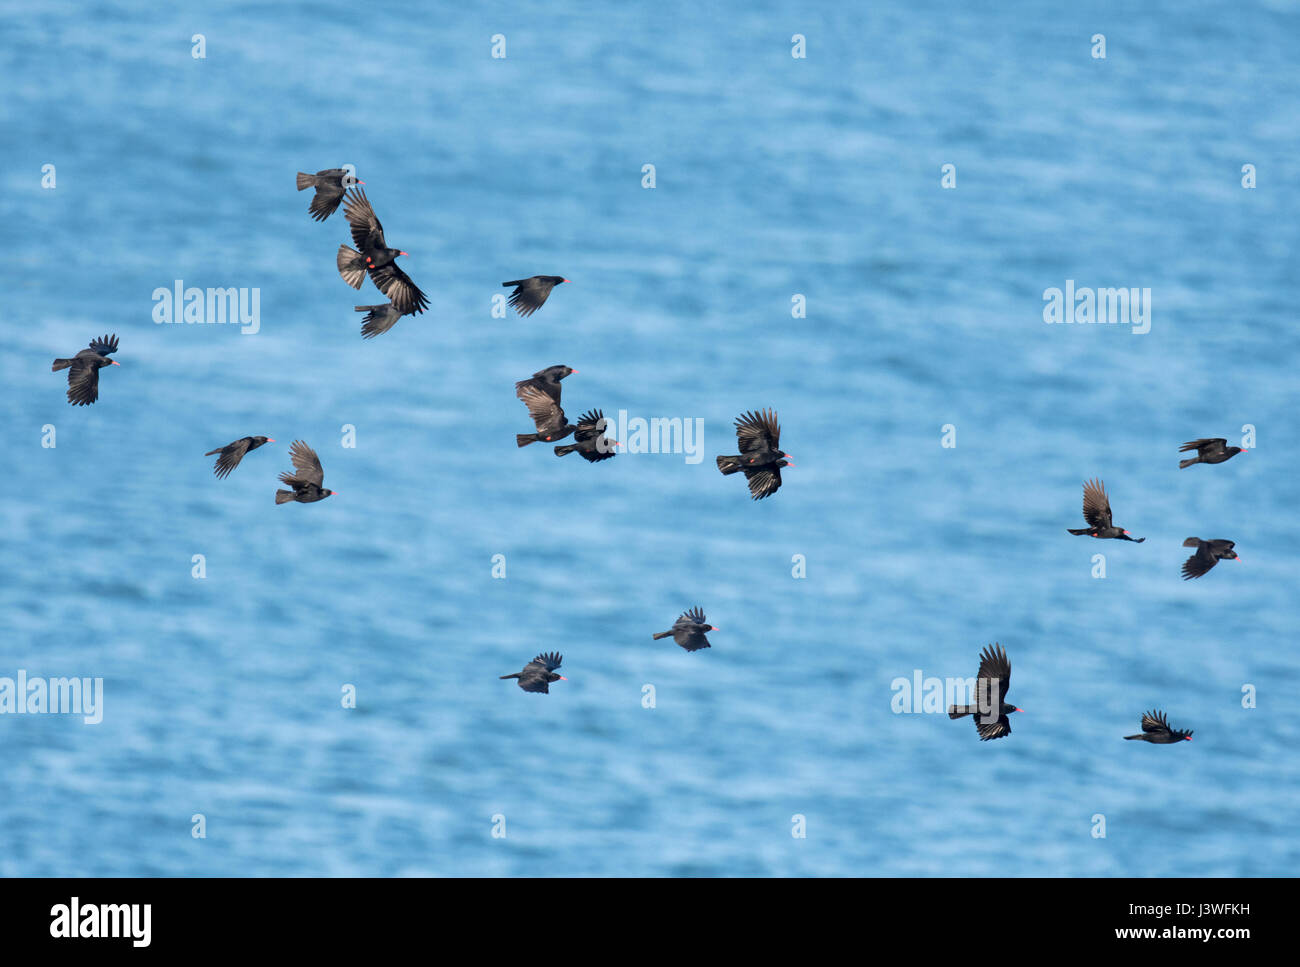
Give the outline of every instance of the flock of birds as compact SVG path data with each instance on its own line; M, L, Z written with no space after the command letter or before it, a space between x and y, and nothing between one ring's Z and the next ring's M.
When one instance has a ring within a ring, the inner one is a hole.
M982 650L975 688L978 705L950 705L949 717L955 720L973 714L981 742L1010 735L1009 714L1023 711L1005 701L1012 669L1005 649L996 643ZM1108 496L1103 481L1095 479L1084 482L1083 490L1083 515L1088 527L1067 530L1071 535L1143 543L1145 538L1133 538L1129 531L1114 524ZM1223 559L1238 560L1233 541L1220 539L1206 540L1189 536L1183 546L1197 549L1182 565L1183 580L1201 577ZM1185 453L1195 450L1198 456L1179 461L1181 470L1198 463L1216 464L1225 462L1246 449L1228 445L1226 438L1202 438L1182 444L1178 452ZM1191 740L1192 730L1171 729L1163 711L1144 712L1141 722L1142 733L1123 738L1161 744ZM996 706L992 699L995 692L998 696Z
M336 168L297 174L297 190L316 189L308 210L314 220L323 222L342 205L356 249L341 243L335 261L342 280L359 290L368 275L389 303L353 307L363 313L362 335L366 340L387 332L402 316L422 313L429 305L427 297L395 262L407 252L387 246L383 228L359 182L348 169ZM619 442L606 437L607 421L600 409L588 409L575 424L569 422L561 405L562 381L578 371L566 365L553 365L515 383L516 397L524 403L536 432L516 434L518 448L537 442L556 443L572 434L574 442L553 447L559 457L576 452L591 464L613 458ZM717 467L723 475L744 473L753 500L768 498L782 486L781 469L794 465L779 447L781 431L775 411L764 409L744 413L734 421L740 454L717 456ZM976 679L976 704L950 706L949 718L973 716L982 742L1010 735L1009 714L1022 711L1005 701L1012 667L1004 647L997 643L983 649ZM99 369L120 363L109 358L118 348L117 335L104 335L71 358L54 359L52 371L68 370L68 403L88 406L98 400ZM278 480L291 489L276 489L275 504L317 502L337 493L323 487L323 469L317 453L302 440L294 440L289 452L294 471L281 473ZM1084 528L1068 529L1069 534L1143 543L1115 524L1104 484L1100 479L1084 482L1083 499ZM560 276L538 276L501 283L512 291L508 304L526 318L543 306L556 286L571 281ZM1220 560L1239 560L1231 540L1187 538L1183 546L1197 548L1181 567L1184 580L1202 577ZM670 637L688 653L711 647L705 633L718 630L697 606L683 613L668 631L652 634L654 640ZM563 663L560 653L542 653L517 672L500 678L517 679L520 689L549 694L549 684L567 679L555 672ZM1181 445L1180 454L1195 450L1198 455L1180 461L1180 468L1225 462L1245 449L1228 445L1225 438L1201 438ZM248 453L276 440L263 436L247 436L204 454L217 456L213 473L221 480L228 476ZM1161 744L1191 740L1192 732L1171 728L1162 710L1143 714L1140 733L1123 738Z

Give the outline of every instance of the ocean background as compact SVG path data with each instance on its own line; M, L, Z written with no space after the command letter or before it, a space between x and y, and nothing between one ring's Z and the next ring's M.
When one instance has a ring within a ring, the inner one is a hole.
M809 876L1256 876L1300 871L1297 434L1300 3L871 3L439 4L409 11L344 4L24 4L0 3L5 260L0 356L4 496L0 509L0 675L103 677L104 722L67 715L1 715L0 874L8 876ZM430 309L365 342L353 306L385 301L369 281L354 293L333 268L346 221L312 222L293 175L351 163ZM512 382L557 362L581 371L563 384L566 411L704 420L703 456L627 453L596 466L513 441L531 428ZM997 640L1012 656L1013 735L980 744L971 723L891 711L895 678L974 676L981 647ZM712 459L736 451L732 419L772 406L797 464L776 496L756 504ZM153 290L184 285L260 289L260 330L153 322ZM1151 327L1045 324L1043 291L1076 286L1151 288ZM72 408L50 363L110 331L122 342L94 407ZM296 437L319 450L332 499L277 507L271 497ZM1096 475L1139 544L1078 539L1082 481ZM539 273L570 278L532 318L492 316L501 281ZM1240 437L1249 424L1255 445L1226 464L1178 470L1178 444L1200 436ZM1178 577L1187 535L1235 540L1242 557L1191 583ZM696 604L722 629L696 654L649 637ZM569 680L535 696L497 678L554 649ZM1122 741L1153 706L1196 737L1173 748ZM276 438L220 482L203 452L256 433Z

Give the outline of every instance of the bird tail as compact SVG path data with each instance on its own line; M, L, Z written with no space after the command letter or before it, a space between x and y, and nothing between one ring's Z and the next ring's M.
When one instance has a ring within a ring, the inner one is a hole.
M294 495L293 491L283 490L277 490L275 496L275 501L277 505L294 500Z
M1200 462L1199 457L1195 458L1181 460L1178 468L1183 469Z
M1134 735L1124 736L1124 740L1140 740L1144 738L1144 734L1138 734Z
M978 707L974 706L960 706L954 705L949 708L948 714L951 719L958 719L968 715L974 714L978 711Z
M576 443L571 445L562 445L553 447L557 456L563 456L580 449Z
M513 679L517 679L521 677L521 673L514 673L508 675L498 676L502 680Z
M1089 528L1084 528L1080 529L1067 529L1069 533L1076 536L1081 535L1089 534L1092 530Z
M52 372L56 372L70 367L73 363L73 359L63 358L58 358L53 361Z
M1183 543L1183 547L1199 547L1200 539L1196 537L1188 537Z
M539 438L537 434L517 434L516 437L517 446L521 448L537 441Z
M743 469L739 456L717 456L716 460L719 471L724 475L730 475L739 472Z
M336 262L337 268L343 280L354 288L359 289L365 276L365 266L361 254L342 243L337 253Z
M665 631L667 632L657 633L652 635L653 640L659 640L667 637L671 637L673 633L672 631Z
M297 191L303 190L314 185L315 181L314 176L306 173L298 172L296 178Z
M516 281L503 282L502 285L504 287L509 287L518 286L523 284L528 280L514 280Z

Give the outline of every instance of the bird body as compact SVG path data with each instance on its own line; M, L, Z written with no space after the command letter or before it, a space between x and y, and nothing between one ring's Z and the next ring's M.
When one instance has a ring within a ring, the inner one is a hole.
M300 191L313 186L316 190L309 207L309 213L314 220L323 221L336 211L344 196L347 187L352 184L365 185L363 181L357 181L347 169L338 168L321 170L314 175L301 172L297 172L296 183L297 190Z
M654 641L672 636L677 645L689 652L711 647L705 632L720 630L715 626L709 625L701 608L696 607L683 613L676 621L670 630L652 635Z
M382 226L363 191L354 189L346 195L344 210L357 251L341 244L336 257L336 265L341 276L351 287L359 289L367 272L378 289L389 297L394 308L403 314L423 312L428 306L427 298L395 263L395 258L408 254L387 245Z
M592 410L582 415L576 426L573 444L553 447L557 456L564 456L572 452L576 452L589 462L599 462L616 456L615 447L619 446L618 442L603 435L608 423L601 410Z
M1081 529L1067 529L1069 533L1078 536L1085 535L1100 539L1119 539L1137 543L1145 542L1145 538L1133 538L1127 530L1113 525L1111 510L1103 482L1098 479L1084 482L1083 515L1089 526Z
M981 653L981 660L977 676L975 694L976 704L962 706L952 705L949 710L949 719L957 719L969 715L974 715L978 733L981 741L993 740L1010 734L1009 714L1023 711L1006 702L1005 698L1009 687L1011 668L1007 654L1000 644L996 643L985 648ZM998 717L993 720L993 695L997 696Z
M502 287L516 287L509 300L509 305L514 308L520 316L528 317L544 304L555 286L571 281L560 276L535 276L525 279L503 282Z
M1123 737L1127 740L1140 740L1155 744L1170 744L1182 741L1192 741L1193 730L1184 730L1174 729L1168 725L1166 714L1161 711L1144 712L1141 722L1142 733Z
M83 349L72 358L56 358L52 365L52 373L69 368L67 398L70 404L80 406L93 404L98 398L99 370L108 365L120 366L118 362L107 358L118 349L118 339L114 333L92 340L87 349Z
M263 436L248 436L208 452L203 455L220 454L214 466L214 473L220 479L225 478L237 467L244 456L248 453L267 443L274 443L273 439Z
M577 429L573 424L569 424L560 403L543 390L526 382L517 389L517 397L524 402L535 425L537 432L530 434L516 434L517 446L521 448L535 442L553 442L564 438Z
M279 477L281 482L291 487L293 490L277 490L275 496L276 505L288 502L310 503L322 500L336 492L323 487L323 471L319 458L313 449L300 440L295 440L290 446L290 457L296 472L292 474L288 472L281 473Z
M558 653L544 653L537 656L523 668L522 672L499 676L500 680L517 679L519 687L525 691L539 693L549 693L549 684L559 680L568 681L565 677L555 673L555 669L562 665L562 656Z
M1183 444L1179 449L1179 453L1194 450L1198 452L1197 457L1181 460L1179 466L1181 470L1197 463L1214 464L1225 462L1237 454L1247 452L1246 448L1233 446L1228 447L1226 438L1201 438Z
M780 429L776 413L770 409L744 413L735 422L736 434L741 454L731 456L721 455L716 457L718 469L724 476L740 472L745 474L752 499L760 500L776 492L782 484L780 468L794 465L787 459L789 455L779 449Z
M1197 548L1196 552L1187 559L1182 566L1181 572L1184 580L1202 577L1222 559L1241 560L1234 550L1235 542L1222 539L1202 540L1196 537L1190 537L1184 540L1183 546Z

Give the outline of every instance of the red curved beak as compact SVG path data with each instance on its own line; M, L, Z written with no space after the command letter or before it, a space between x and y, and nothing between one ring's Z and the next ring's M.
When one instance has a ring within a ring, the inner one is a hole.
M272 438L268 438L267 443L272 443L277 442L276 440Z
M559 676L559 680L567 681L568 680L567 678L563 676Z
M115 366L119 366L122 365L118 362L114 360L109 360L110 364Z
M565 283L570 283L571 281L572 280L565 279L561 280Z
M400 250L399 255L404 256L408 256L409 253Z
M1018 713L1022 713L1025 711L1021 708L1017 708L1014 710Z

